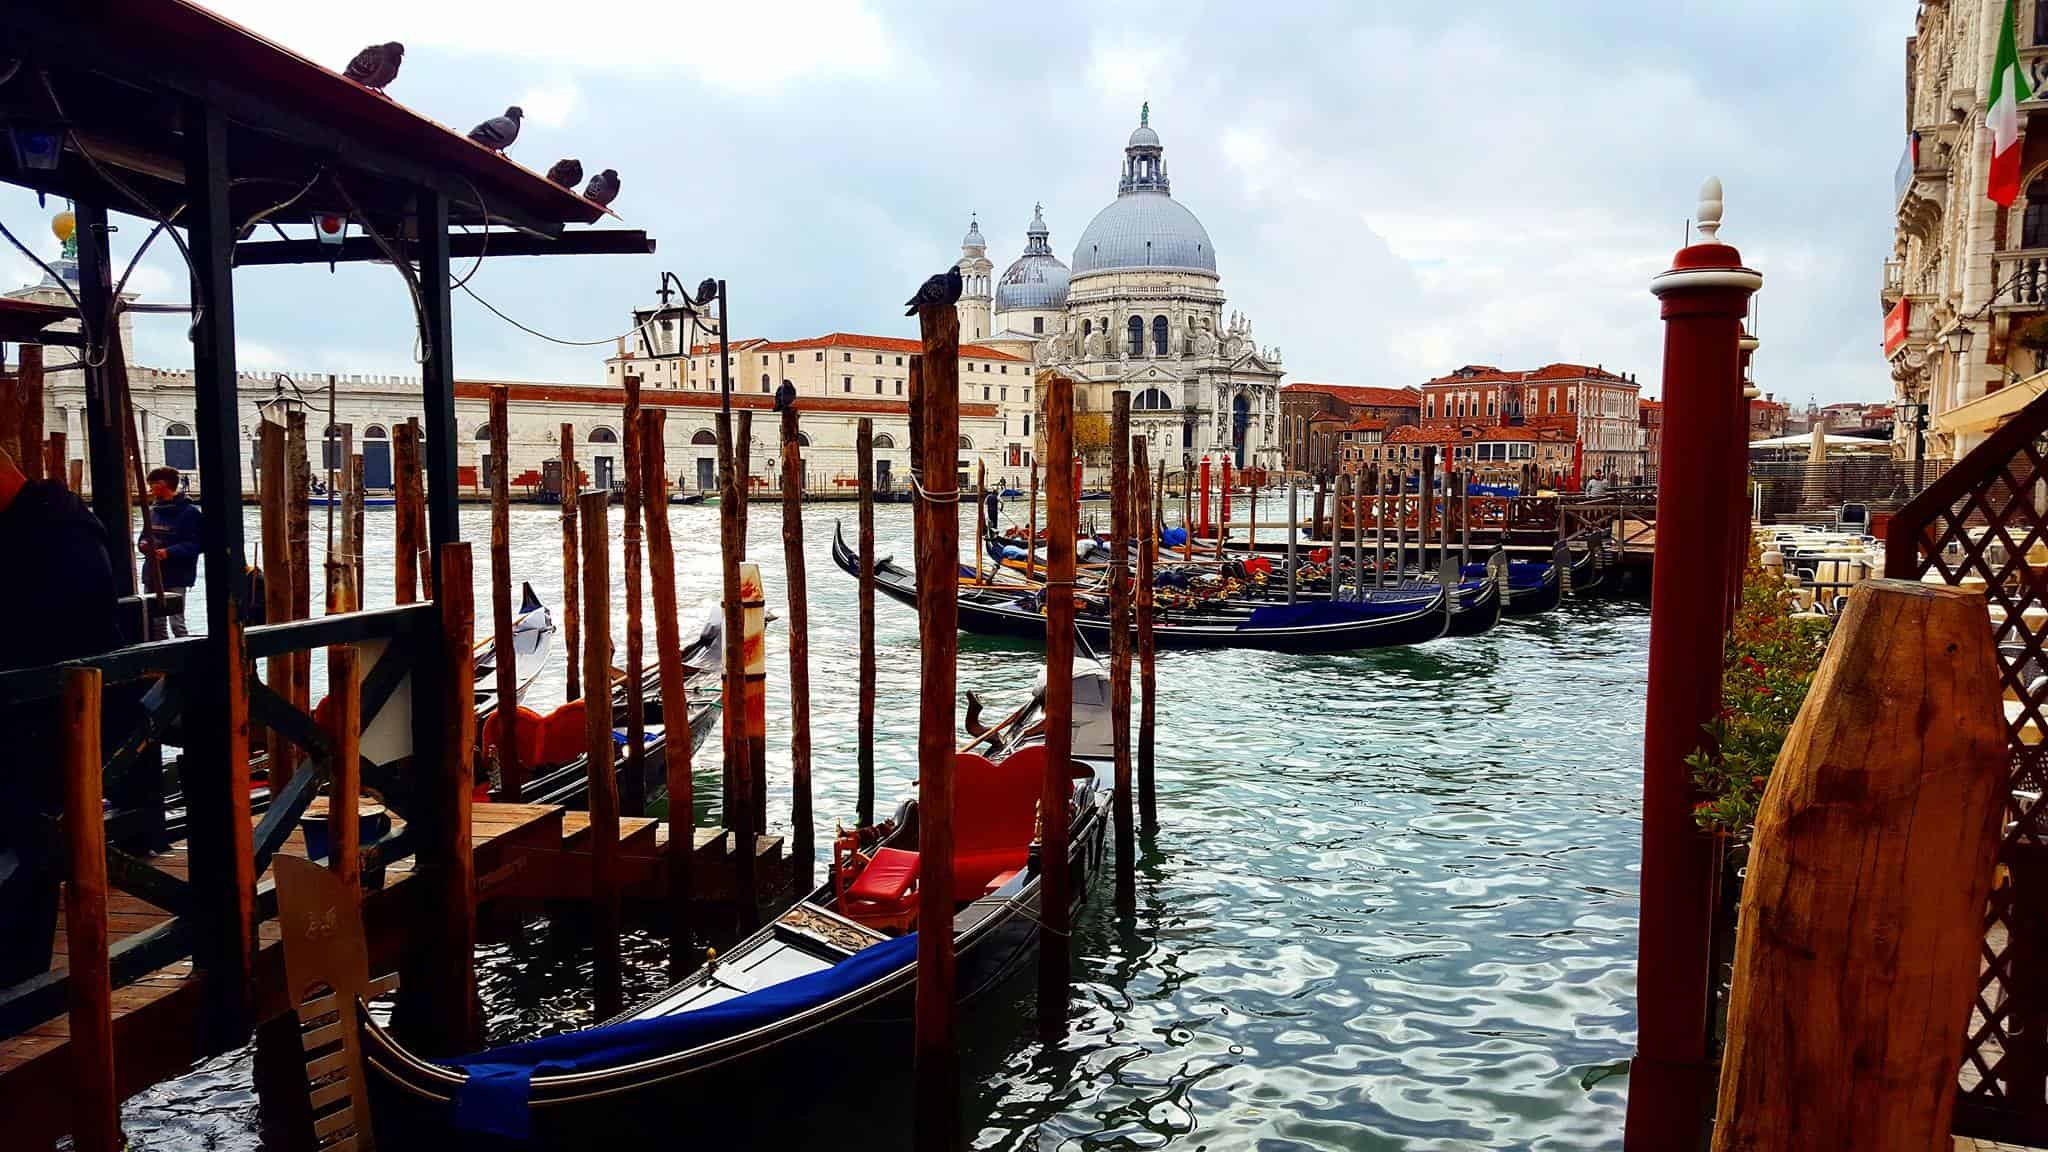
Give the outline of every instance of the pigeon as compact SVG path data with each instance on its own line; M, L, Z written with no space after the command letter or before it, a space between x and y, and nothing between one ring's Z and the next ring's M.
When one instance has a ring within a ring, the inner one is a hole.
M557 161L546 173L546 177L549 181L566 188L573 189L582 180L583 170L579 160L568 158Z
M618 196L620 189L620 179L616 170L607 168L592 177L585 187L582 194L585 199L601 206L607 206Z
M380 91L394 81L400 69L405 49L402 43L391 42L367 46L356 54L345 70L344 75L368 88Z
M963 290L962 277L956 265L941 274L936 274L927 279L918 291L906 304L906 316L916 315L921 307L954 304L961 298Z
M797 391L792 381L784 379L774 395L773 411L780 413L793 407L797 397Z
M501 152L509 148L517 139L520 129L523 112L518 106L507 107L504 116L490 118L479 124L468 133L468 138L492 150Z

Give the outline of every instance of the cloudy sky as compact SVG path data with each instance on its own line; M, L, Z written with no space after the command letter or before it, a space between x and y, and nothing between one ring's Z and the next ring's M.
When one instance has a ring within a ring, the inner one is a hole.
M1214 241L1230 308L1247 312L1260 342L1281 347L1290 379L1403 386L1469 362L1525 367L1563 358L1636 373L1655 391L1661 328L1646 283L1680 245L1703 176L1726 182L1725 238L1761 271L1759 384L1795 401L1887 398L1890 384L1878 352L1880 265L1891 245L1891 174L1902 145L1903 44L1914 19L1912 0L1544 0L1397 3L924 5L798 0L613 0L586 7L520 0L359 0L343 7L270 0L207 0L219 12L337 69L364 43L399 38L409 47L393 97L460 130L517 102L529 115L512 155L539 171L563 155L622 172L621 217L660 239L658 256L492 261L471 285L506 313L568 341L615 336L664 271L729 279L737 334L792 338L836 330L914 336L896 301L956 257L970 213L978 213L999 270L1018 254L1034 201L1040 201L1063 260L1091 216L1113 197L1122 145L1146 99L1165 145L1175 195L1201 217ZM247 270L237 277L243 365L316 371L411 371L413 351L404 287L388 267ZM592 381L604 352L550 344L517 331L457 294L456 365L463 376ZM142 319L139 358L152 366L190 363L180 323ZM50 257L56 248L33 197L0 193L0 219ZM154 252L130 284L157 301L182 297L182 268ZM5 251L0 283L35 279L28 263Z

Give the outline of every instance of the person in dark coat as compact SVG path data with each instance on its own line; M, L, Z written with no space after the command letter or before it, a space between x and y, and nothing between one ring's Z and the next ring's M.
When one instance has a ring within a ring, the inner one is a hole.
M147 478L152 501L148 514L148 522L138 540L138 552L143 556L144 584L149 592L189 594L196 581L201 546L202 511L181 490L182 476L176 469L165 467L153 470ZM161 615L152 610L148 638L155 640L188 636L182 597L175 607Z
M0 449L0 603L19 609L8 627L0 630L0 671L33 668L100 654L121 646L111 559L100 523L74 494L56 481L29 481L5 451ZM61 808L62 783L58 769L62 740L54 697L0 707L0 730L7 745L0 757L0 926L0 988L48 969L56 915L58 874L52 818Z

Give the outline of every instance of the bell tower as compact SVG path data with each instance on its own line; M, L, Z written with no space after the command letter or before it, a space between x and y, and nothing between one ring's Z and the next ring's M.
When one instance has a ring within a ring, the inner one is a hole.
M960 329L960 339L964 343L986 339L992 335L992 313L993 265L986 253L986 243L978 227L978 219L971 216L969 229L962 241L962 255L957 265L963 282L962 296L956 306Z

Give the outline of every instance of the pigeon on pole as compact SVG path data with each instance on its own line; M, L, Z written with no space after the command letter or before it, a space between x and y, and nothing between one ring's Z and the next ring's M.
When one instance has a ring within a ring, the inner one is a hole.
M784 379L774 395L773 410L778 413L793 407L797 398L797 389L789 379Z
M608 206L617 196L620 190L620 179L616 170L606 168L590 179L583 192L584 198L601 206Z
M936 274L927 279L917 292L906 304L906 316L916 315L921 307L954 304L961 298L963 290L962 277L956 265L942 274Z
M395 79L400 69L405 49L402 43L391 42L367 46L356 54L346 68L343 75L366 87L380 92Z
M546 173L546 179L556 184L573 190L583 177L583 168L578 160L570 158L557 161Z
M519 134L523 112L519 106L507 107L505 115L488 119L479 124L468 133L468 138L494 151L503 152L515 142Z

